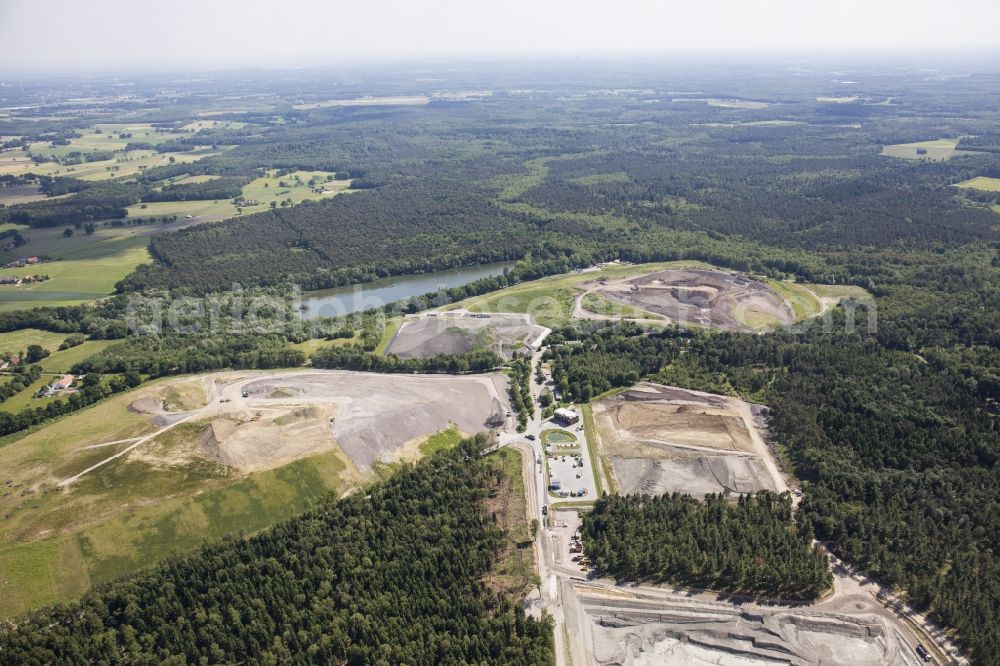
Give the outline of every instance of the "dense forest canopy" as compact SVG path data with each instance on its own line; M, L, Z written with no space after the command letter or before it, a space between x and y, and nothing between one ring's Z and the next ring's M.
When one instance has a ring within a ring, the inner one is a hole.
M833 584L825 554L812 546L810 530L791 530L792 506L790 495L776 496L765 492L752 496L740 496L735 505L724 495L706 496L703 501L679 494L650 497L638 495L625 497L610 495L599 500L591 513L583 515L582 539L585 551L599 571L623 581L661 582L780 599L815 599Z

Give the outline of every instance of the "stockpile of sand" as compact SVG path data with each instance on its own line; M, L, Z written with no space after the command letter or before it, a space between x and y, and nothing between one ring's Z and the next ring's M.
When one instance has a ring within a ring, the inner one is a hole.
M680 453L676 459L639 458L618 456L610 458L620 493L627 494L642 493L656 495L675 492L685 493L697 497L711 493L726 492L739 494L776 489L764 464L756 456L732 456L692 453Z

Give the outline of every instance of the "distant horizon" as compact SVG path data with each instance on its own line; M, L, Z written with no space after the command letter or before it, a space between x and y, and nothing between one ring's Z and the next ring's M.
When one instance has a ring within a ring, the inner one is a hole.
M373 0L360 4L300 0L291 13L262 2L225 0L209 3L179 0L148 15L126 0L96 0L92 2L5 0L0 5L0 25L6 29L0 44L0 72L5 74L72 73L135 71L206 71L254 68L332 67L431 61L570 59L590 58L737 55L855 54L914 56L1000 52L995 26L1000 22L1000 4L986 0L959 0L948 5L930 0L846 0L803 4L794 0L718 0L701 4L623 0L612 8L595 0L510 0L502 5L444 0Z
M425 54L403 57L398 54L348 58L336 60L324 59L268 63L198 63L188 62L55 68L42 66L12 68L0 60L0 84L18 79L32 80L63 77L90 78L143 75L222 75L241 72L302 71L348 71L372 68L393 68L408 69L449 67L469 65L495 65L515 68L520 65L546 65L556 67L600 65L638 65L643 66L698 63L706 66L719 65L752 67L758 65L778 66L784 64L791 68L844 67L856 70L896 65L902 71L936 71L937 67L950 66L1000 68L1000 46L994 47L959 47L915 50L911 49L824 49L766 50L762 49L674 50L622 52L595 51L576 53L565 52L467 53Z

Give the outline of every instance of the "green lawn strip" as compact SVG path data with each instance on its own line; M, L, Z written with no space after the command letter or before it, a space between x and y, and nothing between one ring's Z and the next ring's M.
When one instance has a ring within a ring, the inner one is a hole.
M396 317L388 320L379 343L375 350L375 354L384 355L387 348L403 323L404 319L401 317Z
M585 437L585 445L587 449L591 464L596 488L596 495L598 499L604 495L604 487L602 477L604 475L600 457L597 451L597 430L593 418L592 409L590 404L580 405L580 409L583 416ZM609 475L608 478L614 478Z

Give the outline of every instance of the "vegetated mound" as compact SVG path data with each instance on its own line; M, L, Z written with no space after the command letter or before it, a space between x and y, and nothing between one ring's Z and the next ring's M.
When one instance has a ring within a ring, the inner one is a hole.
M128 453L128 461L140 462L155 468L163 469L167 468L192 471L198 470L203 474L209 471L220 476L226 476L229 472L227 463L219 454L217 441L214 436L212 423L203 420L182 423L156 437Z
M164 425L175 420L178 415L204 406L208 402L205 387L200 378L192 378L151 387L144 389L140 395L128 405L129 411L157 416L157 423Z
M759 454L766 408L748 404L738 399L643 382L623 393L598 402L593 407L601 455L610 461L615 482L621 494L685 492L698 496L710 493L743 493L777 489L774 479Z
M5 626L0 633L0 652L5 663L95 663L109 660L131 663L158 662L170 654L187 663L228 661L244 663L299 662L330 663L431 663L444 654L457 663L539 664L552 662L552 621L526 617L521 604L491 590L482 580L495 568L505 535L486 515L485 501L506 477L493 458L479 457L487 439L471 440L397 473L391 480L340 500L323 499L316 508L248 539L227 540L114 581L88 592L81 601L42 610ZM344 589L365 590L355 594L339 593L329 581ZM222 617L255 618L244 622L221 622Z
M493 351L509 359L516 352L529 353L533 344L546 330L534 324L529 315L506 314L431 313L406 320L399 329L387 348L386 352L404 358L424 358L442 354L460 354L483 350Z
M588 286L611 300L666 317L672 321L699 325L726 330L751 332L794 323L795 314L785 300L764 283L741 275L717 270L695 269L670 269L632 278L602 281Z

